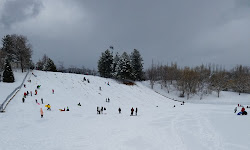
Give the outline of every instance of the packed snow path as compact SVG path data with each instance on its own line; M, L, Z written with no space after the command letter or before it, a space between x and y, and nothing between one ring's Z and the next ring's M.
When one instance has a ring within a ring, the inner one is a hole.
M146 87L140 83L134 86L128 86L118 83L114 80L91 76L85 76L91 83L83 82L83 75L67 74L37 71L33 71L37 77L30 74L31 83L26 82L26 88L22 88L21 90L8 106L5 113L0 115L0 125L1 129L0 134L0 150L29 149L27 150L57 149L70 150L81 149L95 150L99 149L108 150L114 149L123 150L153 150L157 149L174 150L248 150L250 146L250 120L249 116L238 116L233 113L234 105L191 104L186 102L184 106L177 102L169 100ZM23 93L27 91L32 91L33 96L28 96L23 104L22 101ZM103 114L97 115L96 106L108 108ZM131 107L138 108L138 116L130 116L130 111ZM38 90L38 95L33 95L37 85L42 85ZM44 106L50 103L52 111L47 111ZM44 114L44 118L40 118L40 108L43 108ZM70 111L62 112L58 110L68 107ZM43 97L44 104L38 105L35 101L36 98L40 104ZM117 113L119 106L122 110L122 114ZM106 98L110 98L110 103L106 103ZM56 91L52 95L52 89ZM76 106L80 102L82 106ZM107 85L108 81L111 86Z

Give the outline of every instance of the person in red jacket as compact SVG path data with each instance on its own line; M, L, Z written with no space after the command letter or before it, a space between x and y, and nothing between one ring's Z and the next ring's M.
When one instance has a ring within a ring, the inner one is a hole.
M245 110L244 106L243 108L242 106L241 112L243 113Z
M24 98L26 98L27 93L25 91L24 94Z

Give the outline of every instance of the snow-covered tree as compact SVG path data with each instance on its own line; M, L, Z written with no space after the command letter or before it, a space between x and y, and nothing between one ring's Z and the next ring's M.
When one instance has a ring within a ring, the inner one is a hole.
M98 72L99 72L101 77L110 78L112 77L113 65L113 56L111 52L107 49L103 54L102 52L102 55L99 60L98 63Z
M135 50L131 53L131 62L132 72L131 76L132 74L132 79L135 80L141 81L143 78L143 64L142 62L143 60L138 50L137 49L133 49Z
M114 78L117 78L119 66L119 62L120 58L119 53L117 52L114 58L113 63L113 68L112 66L113 70L112 75Z
M132 70L131 63L129 55L125 52L121 55L118 65L119 63L118 67L119 66L117 70L118 73L117 74L118 78L123 80L126 79L132 79L131 74L132 74Z
M13 83L15 80L14 75L12 71L11 66L8 59L6 59L5 64L5 66L3 74L3 82Z

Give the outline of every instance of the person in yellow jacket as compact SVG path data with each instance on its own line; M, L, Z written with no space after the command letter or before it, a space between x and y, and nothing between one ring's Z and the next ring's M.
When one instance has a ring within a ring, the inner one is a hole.
M51 107L49 103L48 105L45 106L47 106L47 110L51 110Z

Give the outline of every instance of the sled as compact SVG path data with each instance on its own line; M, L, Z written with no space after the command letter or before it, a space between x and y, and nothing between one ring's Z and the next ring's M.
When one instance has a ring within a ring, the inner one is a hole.
M39 105L40 105L40 103L36 103Z
M45 105L45 107L48 107L48 105Z
M242 112L240 112L236 115L242 115Z

